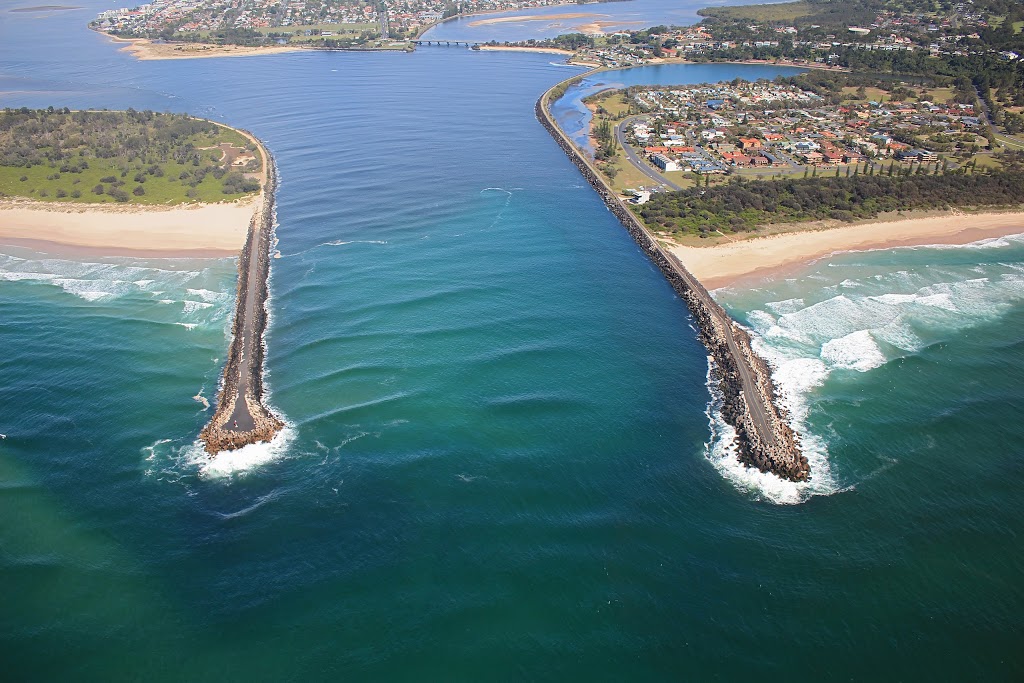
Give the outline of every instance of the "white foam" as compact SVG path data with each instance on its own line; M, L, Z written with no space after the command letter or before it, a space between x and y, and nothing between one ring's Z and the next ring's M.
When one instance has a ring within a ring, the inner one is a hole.
M222 452L212 457L208 456L200 443L199 447L205 462L201 463L199 470L201 477L215 479L236 476L257 469L282 457L295 437L295 431L291 426L286 426L268 443L251 444L236 450Z
M822 347L820 356L823 360L835 367L865 372L883 365L887 360L868 330L861 330L825 343Z
M7 271L5 272L0 272L0 280L12 281L29 280L52 280L58 277L57 275L50 273L22 272L12 271Z
M742 464L739 460L735 429L726 422L721 414L722 396L712 378L714 365L712 357L708 357L709 368L707 378L708 387L713 397L706 410L712 438L705 445L705 455L720 474L736 488L758 499L781 505L799 504L816 495L830 495L843 490L834 482L830 469L824 442L815 436L807 434L799 420L793 417L801 437L801 448L809 463L811 470L811 479L805 482L793 482ZM806 379L817 375L806 372L799 374Z
M777 315L782 315L795 312L804 308L805 303L803 298L792 298L785 300L765 303L765 306Z
M174 324L185 328L190 331L194 330L198 325L197 323L193 323L175 322Z
M228 294L204 289L199 289L187 288L186 291L189 295L199 297L206 302L221 302L228 298Z
M199 302L190 300L186 300L182 302L183 304L183 314L190 314L200 310L211 308L213 307L213 303Z
M349 241L341 240L333 240L321 244L320 246L342 246L352 244L371 244L384 245L389 243L387 241L377 240L353 240Z
M145 460L152 461L156 458L158 446L171 442L171 439L161 439L156 441L152 444L143 448L143 453L146 454Z

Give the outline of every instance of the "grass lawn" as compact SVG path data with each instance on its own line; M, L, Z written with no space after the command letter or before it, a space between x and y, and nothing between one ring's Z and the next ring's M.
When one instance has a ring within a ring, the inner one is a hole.
M854 101L859 102L864 102L873 101L878 102L889 99L889 92L885 90L875 87L864 87L865 97ZM849 86L842 89L842 95L856 95L859 89L858 87Z
M710 10L700 10L703 16L711 15L734 19L745 19L758 22L792 21L797 18L811 14L813 9L809 2L802 1L784 3L748 5L710 8Z
M209 174L194 188L177 178L181 172L194 170L191 164L183 165L171 162L162 165L163 177L152 176L145 173L146 166L142 164L127 164L128 173L122 177L124 165L106 160L90 161L90 167L79 173L59 173L48 165L23 168L0 166L0 193L14 197L22 197L40 201L57 201L94 204L174 205L191 202L211 203L235 200L247 193L223 194L221 181ZM120 186L130 197L128 202L117 202L108 194L97 195L92 191L99 183L109 190L112 184L101 179L112 177L125 184ZM134 195L133 190L141 184L146 194L139 196ZM135 175L142 172L145 180L142 184L134 180ZM187 196L191 189L195 197Z
M996 159L988 154L979 154L972 157L972 158L968 163L975 162L978 169L984 169L986 168L996 170L1000 169L1003 165Z
M312 30L326 31L334 34L328 38L357 37L365 31L375 36L379 35L379 25L375 23L325 23L323 24L297 25L262 28L258 31L264 35L271 33L290 33L289 42L318 42L324 40L324 36L318 35L305 35L305 31Z
M930 101L937 104L944 104L952 100L954 93L952 88L928 88L927 91L930 95Z
M617 173L610 183L615 190L621 192L627 189L634 189L644 186L650 186L654 184L652 180L635 168L626 158L623 152L620 150L609 164L616 169Z

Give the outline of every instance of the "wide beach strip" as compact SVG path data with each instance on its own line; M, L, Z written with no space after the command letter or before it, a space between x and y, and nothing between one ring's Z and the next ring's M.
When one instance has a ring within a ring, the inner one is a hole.
M942 244L966 244L988 238L1024 233L1024 212L953 214L867 223L819 230L804 229L767 236L723 242L713 246L694 246L672 245L667 248L695 275L710 288L727 286L744 279L772 276L794 271L820 258L841 252Z
M202 256L219 257L236 255L245 243L250 222L263 199L259 198L229 203L196 205L171 208L115 206L97 206L10 201L0 203L0 242L46 250L55 247L110 255L139 256Z

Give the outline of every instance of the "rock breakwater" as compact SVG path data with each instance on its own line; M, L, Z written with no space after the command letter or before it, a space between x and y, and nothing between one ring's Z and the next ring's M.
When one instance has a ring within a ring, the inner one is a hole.
M249 444L270 441L285 425L263 402L263 372L265 349L264 335L268 318L267 306L270 257L275 216L276 170L273 159L262 144L254 139L263 155L265 170L261 204L251 221L247 240L239 258L239 269L233 334L215 413L200 435L209 454L236 449Z
M547 107L551 93L561 87L557 84L537 101L535 109L537 118L572 161L644 252L659 269L687 305L697 324L700 339L714 360L714 375L724 399L722 410L723 417L736 431L739 460L746 465L794 481L806 481L811 474L807 458L801 453L798 438L787 422L789 417L779 403L779 396L771 377L771 367L752 350L750 335L737 324L675 256L662 249L653 235L630 210L583 154L572 143L552 119Z

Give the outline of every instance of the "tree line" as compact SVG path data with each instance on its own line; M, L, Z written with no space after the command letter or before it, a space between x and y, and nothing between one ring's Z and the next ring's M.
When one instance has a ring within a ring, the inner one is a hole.
M747 232L768 224L791 223L828 219L848 221L874 218L884 212L945 209L952 207L977 208L1015 207L1024 204L1024 172L1015 171L988 174L968 175L956 173L942 175L860 175L848 177L823 177L750 182L737 178L724 185L690 188L676 192L656 194L638 209L638 214L652 230L685 233L707 236L711 232Z

